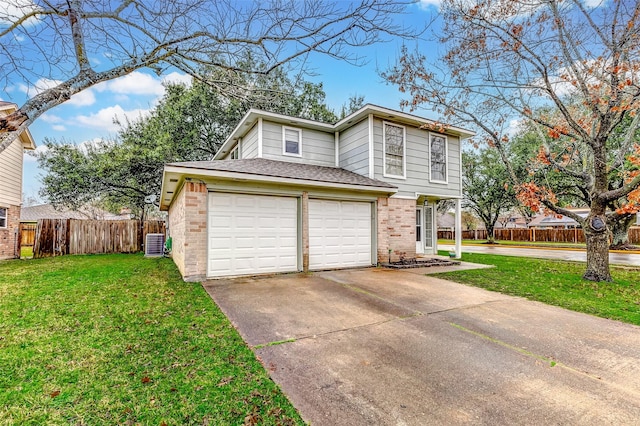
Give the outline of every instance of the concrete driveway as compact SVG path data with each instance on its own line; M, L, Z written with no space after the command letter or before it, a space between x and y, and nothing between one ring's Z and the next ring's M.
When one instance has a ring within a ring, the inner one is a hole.
M233 323L304 418L315 425L541 424L640 424L640 328L409 272L372 268L368 269L209 281L204 287Z

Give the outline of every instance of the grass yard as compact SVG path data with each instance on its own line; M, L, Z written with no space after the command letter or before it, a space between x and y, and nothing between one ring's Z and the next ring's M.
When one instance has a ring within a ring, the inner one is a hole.
M558 261L495 255L463 253L462 261L494 265L496 268L462 271L439 274L436 276L449 280L511 295L519 296L572 310L640 325L640 269L632 268L612 267L613 283L597 283L581 279L585 269L585 263Z
M20 257L24 259L25 258L32 258L33 256L33 247L31 246L27 246L29 247L21 247L21 250Z
M138 255L99 255L95 256L68 256L51 259L0 261L0 424L67 424L80 425L113 424L177 425L190 424L302 424L300 417L226 318L198 283L184 283L170 259L148 259Z

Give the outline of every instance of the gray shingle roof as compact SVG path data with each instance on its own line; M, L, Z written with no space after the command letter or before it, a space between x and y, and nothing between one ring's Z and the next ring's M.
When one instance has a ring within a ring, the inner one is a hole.
M282 161L255 158L248 159L183 162L166 164L169 166L181 167L195 169L219 171L275 177L339 184L355 185L396 189L394 185L381 181L369 178L341 168L320 166Z
M120 220L129 219L128 215L117 215L96 209L87 212L69 210L63 207L57 209L51 204L41 204L43 205L26 206L22 207L20 213L20 221L25 222L34 222L40 219L86 219L99 218L103 220Z

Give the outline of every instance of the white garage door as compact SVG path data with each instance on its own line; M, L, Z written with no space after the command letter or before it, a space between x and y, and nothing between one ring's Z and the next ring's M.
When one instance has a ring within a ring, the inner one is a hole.
M208 264L207 273L208 277L296 271L298 267L297 256L297 231L298 227L297 210L297 199L290 197L264 196L225 193L209 193L208 213Z
M309 200L309 259L310 269L334 268L371 265L372 238L371 229L371 203L321 200Z

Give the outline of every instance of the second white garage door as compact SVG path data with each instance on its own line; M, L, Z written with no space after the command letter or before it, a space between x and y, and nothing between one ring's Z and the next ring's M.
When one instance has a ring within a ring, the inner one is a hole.
M292 197L267 196L229 193L210 193L208 207L208 261L207 276L211 277L297 271L298 267L298 241L297 232L298 228L297 199Z
M372 264L371 257L372 248L371 203L311 199L309 203L309 269L337 268L359 266L367 266Z

